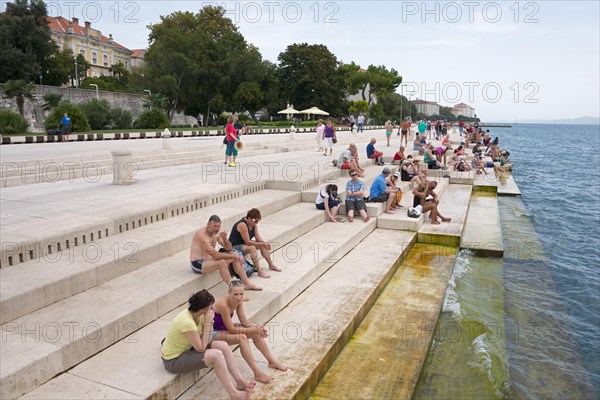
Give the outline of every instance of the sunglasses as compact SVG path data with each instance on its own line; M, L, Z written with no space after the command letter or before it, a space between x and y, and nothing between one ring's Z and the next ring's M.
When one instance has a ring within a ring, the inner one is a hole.
M260 220L261 219L252 218L251 219L254 223L258 223Z
M349 175L352 177L358 176L358 174L354 173L354 174Z
M234 279L229 283L229 287L231 288L244 285L243 284L243 281L238 279Z

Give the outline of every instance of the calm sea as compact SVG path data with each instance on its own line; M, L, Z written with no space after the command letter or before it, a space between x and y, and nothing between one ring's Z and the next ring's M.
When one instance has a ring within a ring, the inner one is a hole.
M509 129L491 128L492 136L500 137L500 147L510 151L510 158L515 166L514 176L522 193L522 197L499 197L505 255L503 259L478 258L464 251L459 254L435 338L414 397L476 399L487 398L562 399L567 398L600 399L600 126L543 125L521 124Z

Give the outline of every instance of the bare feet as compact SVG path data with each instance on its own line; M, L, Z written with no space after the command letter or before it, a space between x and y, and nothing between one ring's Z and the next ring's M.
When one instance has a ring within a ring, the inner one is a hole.
M263 270L262 269L258 271L258 276L262 278L266 278L265 279L272 277L263 271L265 270Z
M432 220L431 223L432 224L437 225L441 223L436 220Z
M273 380L273 377L266 374L262 372L257 373L259 374L255 374L255 380L262 383L268 383Z
M349 223L350 222L353 222L353 217L352 217L348 215L347 219Z
M246 389L244 390L238 390L237 389L235 393L230 393L230 399L233 400L245 400L250 399L251 394L251 390L250 389Z
M253 389L256 385L256 381L252 380L253 381L242 381L240 384L239 382L236 388L241 391L248 389Z
M269 265L269 269L277 272L281 272L282 270L275 265L274 264L270 264L272 265Z
M393 214L393 212L388 210L386 210L385 213L388 214Z
M370 218L368 215L364 218L363 219L364 222L368 222L370 219Z
M250 284L244 284L245 291L246 290L262 291L263 289L257 286L253 284L248 283Z
M286 366L279 362L273 362L275 363L270 363L267 365L271 368L277 369L281 371L287 371L287 366Z
M442 218L440 219L444 222L450 222L451 220L451 218Z

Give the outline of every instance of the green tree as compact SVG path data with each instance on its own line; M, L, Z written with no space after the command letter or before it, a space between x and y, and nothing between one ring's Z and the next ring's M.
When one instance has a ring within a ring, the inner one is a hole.
M110 113L110 127L118 129L127 129L131 128L132 124L132 114L128 111L118 108L113 108Z
M279 64L278 75L281 95L287 101L294 104L298 110L316 106L327 111L333 115L341 113L341 102L344 96L344 85L338 70L339 63L336 57L323 45L311 45L305 43L289 45L284 52L280 53L278 57Z
M50 110L56 107L60 102L62 98L62 94L52 93L48 93L43 96L43 98L45 102L42 107L46 110Z
M357 116L361 112L364 116L368 116L369 108L369 106L367 102L363 100L358 100L360 101L354 101L348 109L348 113Z
M57 50L52 55L44 60L42 64L42 69L41 73L42 77L42 83L46 85L57 86L67 84L74 74L74 64L73 53L71 49L65 49L61 51Z
M17 134L26 132L29 125L27 121L21 114L8 110L0 110L0 134Z
M394 92L381 95L378 98L378 103L383 107L384 119L392 121L396 120L400 120L401 108L401 102L402 98L400 94Z
M11 3L6 3L6 11L0 14L0 82L11 80L37 81L40 74L43 70L42 66L45 59L51 56L56 49L50 35L50 30L47 23L47 11L45 3L41 0L16 0Z
M11 80L6 82L5 89L5 95L10 98L15 98L19 112L24 117L24 107L25 99L34 99L34 87L33 83L22 80Z
M358 68L346 75L345 82L347 89L351 94L359 92L364 100L371 104L374 99L367 93L367 89L370 89L370 93L376 96L384 95L388 93L392 93L402 82L402 78L394 68L389 70L384 66L380 66L370 65L366 71ZM353 62L350 69L357 67Z
M67 113L71 120L71 132L85 132L90 130L90 128L86 115L79 106L68 101L61 101L52 111L44 121L44 125L46 130L60 127L63 115Z
M373 119L376 124L380 124L384 123L386 118L384 118L384 110L383 106L379 103L372 103L369 107L369 117Z
M145 129L163 129L169 127L169 120L166 114L162 111L158 109L153 109L144 112L140 116L134 123L134 128Z
M151 110L155 108L168 113L170 105L169 99L165 96L159 93L152 93L147 95L143 102L143 106Z
M106 100L100 100L94 99L81 105L81 109L85 114L88 120L91 130L101 130L106 128L109 123L110 119L110 114L111 110L110 106Z
M124 78L126 78L127 77L129 73L125 66L122 62L118 62L120 63L114 64L110 67L110 71L113 75L114 76L118 77L119 81L122 82Z

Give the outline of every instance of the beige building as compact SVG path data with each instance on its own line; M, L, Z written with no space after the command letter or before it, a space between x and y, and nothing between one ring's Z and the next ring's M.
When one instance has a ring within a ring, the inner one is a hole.
M132 49L131 64L131 68L139 68L143 66L144 64L145 52L147 51L144 49L134 49L133 51Z
M473 118L475 115L475 109L472 107L464 103L461 103L457 104L452 108L451 113L456 116L462 115L466 117Z
M438 103L430 101L427 101L418 99L412 102L416 105L417 112L418 112L427 116L435 115L439 115L440 109L440 107Z
M102 35L100 31L92 28L90 22L85 22L83 26L79 25L79 18L74 18L70 21L63 17L48 17L49 26L53 40L57 43L60 49L65 49L70 48L74 54L81 54L91 66L87 74L91 77L97 77L105 75L110 75L110 69L113 64L123 63L127 69L131 68L132 60L132 51L113 40L111 33L108 37Z

